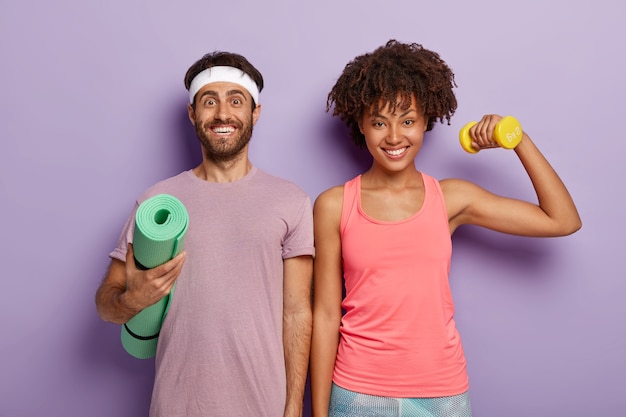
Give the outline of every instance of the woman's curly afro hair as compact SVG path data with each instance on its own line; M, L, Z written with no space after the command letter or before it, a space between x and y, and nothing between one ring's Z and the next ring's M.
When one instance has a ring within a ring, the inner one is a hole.
M390 39L386 44L369 53L358 56L347 64L327 98L327 111L333 108L333 116L338 116L350 128L352 138L359 147L365 147L365 139L359 128L358 124L366 111L376 113L388 105L393 112L397 107L403 110L410 107L413 95L422 109L427 122L427 130L431 130L436 121L450 123L450 119L458 106L453 90L456 85L453 72L437 53L424 48L419 44L413 43L409 44Z

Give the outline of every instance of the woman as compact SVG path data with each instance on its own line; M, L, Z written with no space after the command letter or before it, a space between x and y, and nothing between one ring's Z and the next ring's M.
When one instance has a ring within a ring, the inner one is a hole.
M528 174L537 194L538 204L496 195L470 182L459 179L437 180L415 168L415 158L421 147L425 132L431 130L436 122L449 121L456 109L454 74L438 54L417 44L405 44L391 40L387 44L349 62L329 94L327 108L346 123L356 144L367 148L373 159L371 168L343 185L334 187L320 194L314 205L316 256L314 263L314 320L311 359L312 404L314 416L471 416L466 365L460 338L453 319L454 309L448 282L451 252L451 235L462 224L471 224L514 235L541 237L569 235L582 226L574 203L562 181L525 132L514 150ZM503 117L490 113L469 129L472 147L477 150L498 147L493 138L494 127Z

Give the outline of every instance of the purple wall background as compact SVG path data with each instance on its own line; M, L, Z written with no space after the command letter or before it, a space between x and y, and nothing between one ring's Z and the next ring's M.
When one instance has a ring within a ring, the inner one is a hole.
M418 162L422 170L438 177L462 176L497 192L532 199L532 189L512 153L489 151L471 157L457 146L457 130L467 121L489 112L516 115L562 176L578 205L585 227L575 235L558 239L523 239L466 227L455 236L455 256L451 280L468 361L475 416L486 417L623 415L626 387L624 275L624 145L622 125L626 87L623 62L626 8L621 1L521 1L506 7L499 1L417 3L411 0L290 2L273 0L221 3L202 1L157 2L57 0L53 2L0 0L1 93L0 98L0 185L2 225L0 256L4 292L0 306L0 417L62 416L134 417L147 415L154 363L130 358L119 344L119 326L103 323L96 314L93 296L108 263L108 255L137 194L153 183L199 162L198 146L185 114L186 94L181 80L189 64L213 48L243 53L263 72L267 86L261 97L263 111L253 139L251 158L260 167L298 182L314 199L322 190L349 179L369 164L351 145L341 124L324 112L326 94L348 60L391 39L419 42L441 53L457 74L459 107L451 126L440 125L431 133Z

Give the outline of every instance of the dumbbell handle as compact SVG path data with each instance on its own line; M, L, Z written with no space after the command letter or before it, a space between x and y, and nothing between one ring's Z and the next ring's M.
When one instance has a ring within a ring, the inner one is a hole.
M496 124L493 135L494 140L501 147L507 149L512 149L516 147L523 137L521 125L517 119L512 116L505 116ZM481 149L476 149L472 147L472 139L469 132L470 128L478 122L472 121L467 124L460 130L459 137L461 145L465 151L472 153L476 153Z

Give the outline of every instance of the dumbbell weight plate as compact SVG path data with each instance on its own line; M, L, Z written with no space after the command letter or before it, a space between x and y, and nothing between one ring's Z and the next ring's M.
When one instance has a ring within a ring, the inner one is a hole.
M513 149L518 145L522 138L522 130L521 125L517 119L512 116L504 116L495 127L494 136L501 147L508 149Z
M460 143L462 147L466 152L474 154L479 151L472 146L472 140L468 130L478 122L473 121L468 123L460 130L459 137Z

